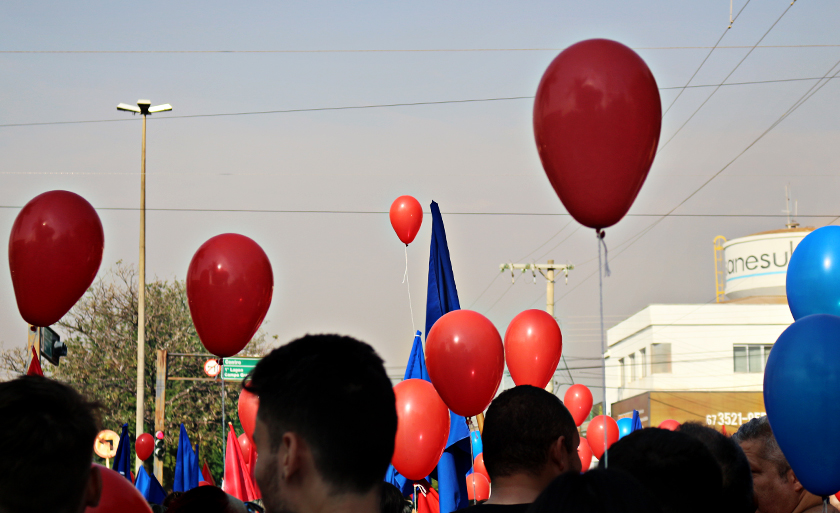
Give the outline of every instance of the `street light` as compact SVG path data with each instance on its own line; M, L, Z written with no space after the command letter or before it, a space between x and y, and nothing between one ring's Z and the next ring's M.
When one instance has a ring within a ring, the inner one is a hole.
M145 365L145 233L145 200L146 178L146 117L150 114L172 110L172 105L166 104L151 107L150 100L137 100L137 107L122 103L118 104L117 109L142 115L141 174L141 197L140 232L138 304L138 327L136 401L136 419L135 436L138 436L144 432L144 417L145 385L144 381ZM137 456L136 467L141 466L142 462Z

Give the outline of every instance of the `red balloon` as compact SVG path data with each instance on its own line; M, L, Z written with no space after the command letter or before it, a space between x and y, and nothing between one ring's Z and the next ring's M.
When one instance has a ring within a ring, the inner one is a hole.
M473 468L474 472L482 475L486 478L488 482L491 482L490 476L486 469L484 462L483 453L479 453L475 458L473 464Z
M481 501L489 499L490 495L490 483L484 475L474 473L467 476L466 477L468 495L468 499L471 500Z
M581 426L591 412L593 401L593 397L590 390L584 385L580 384L574 384L566 392L564 396L564 404L573 416L576 426Z
M589 444L585 438L580 438L580 442L577 449L578 453L580 459L583 472L588 471L592 463L592 459L593 455L592 450Z
M248 456L247 456L250 452L252 445L251 439L244 433L238 436L238 442L240 446L241 451L247 463L248 461Z
M135 447L135 451L139 459L144 461L152 456L154 448L154 439L151 434L143 433L136 440Z
M421 205L414 197L405 195L398 198L393 202L390 208L389 215L392 226L401 241L407 245L413 241L419 231L422 223L423 213Z
M530 385L540 388L545 388L556 370L562 353L562 335L559 327L555 319L545 311L534 309L521 312L513 319L507 328L504 339L505 358L511 377L516 385Z
M642 187L653 161L659 140L661 124L661 103L656 81L644 61L631 49L617 42L604 39L593 39L574 44L559 54L549 66L542 78L536 94L534 110L534 129L538 151L546 174L566 209L580 224L597 229L613 226L626 214Z
M427 337L426 352L427 368L429 376L440 396L449 408L458 415L470 417L482 412L491 402L501 382L504 369L504 350L501 338L495 326L484 316L476 312L468 310L456 310L443 315L432 327Z
M681 424L675 420L667 419L659 424L659 429L666 429L671 431L675 431L679 428Z
M96 464L92 465L99 469L102 479L102 491L98 507L87 507L84 513L152 513L151 509L143 496L126 477L101 465Z
M594 456L600 460L605 450L619 439L619 429L616 421L611 417L600 415L593 418L589 423L587 430L586 438ZM606 419L606 448L605 446L604 425Z
M245 347L262 324L271 302L273 287L273 274L269 260L262 248L250 238L237 234L228 233L213 237L203 244L193 256L187 273L186 286L191 316L200 339L207 350L216 356L227 357L235 355Z
M259 397L245 389L241 390L238 400L238 410L240 422L243 428L244 434L252 440L256 423L256 418L259 406Z
M93 206L80 196L71 192L58 190L44 193L34 198L25 205L14 221L9 241L9 260L12 282L21 315L26 322L35 326L46 327L58 322L75 304L92 284L101 263L104 245L103 227Z
M413 481L419 481L429 475L437 464L446 446L450 428L450 420L449 411L432 384L422 379L409 379L394 385L398 422L392 464L400 474Z

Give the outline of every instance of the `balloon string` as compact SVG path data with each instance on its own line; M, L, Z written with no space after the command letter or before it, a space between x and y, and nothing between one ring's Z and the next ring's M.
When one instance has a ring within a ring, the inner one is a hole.
M598 239L599 283L600 330L602 354L602 394L603 400L602 405L604 444L604 450L603 454L604 464L604 469L608 468L608 438L606 414L606 405L607 401L606 394L606 368L605 363L606 347L604 333L603 276L601 271L602 267L601 246L604 245L604 251L606 254L606 247L603 241L604 234L602 230L595 232ZM607 266L606 275L609 276L609 271Z
M471 482L472 486L473 496L473 502L477 504L478 500L475 486L476 478L475 461L475 457L472 439L473 437L473 425L471 421L471 417L467 417L465 420L467 424L468 429L470 436L470 452L471 456L473 473Z
M403 280L403 283L406 283L407 287L409 303L411 319L413 329L414 333L417 333L416 327L414 321L413 313L413 309L410 292L410 285L408 275L408 264L407 249L408 245L406 243L405 250L405 268Z
M605 235L605 231L598 229L596 234L600 242L600 246L603 246L604 254L604 274L607 278L611 275L611 272L608 263L608 252L607 247L604 240Z
M827 513L827 507L829 500L830 499L826 496L824 496L823 499L823 513Z

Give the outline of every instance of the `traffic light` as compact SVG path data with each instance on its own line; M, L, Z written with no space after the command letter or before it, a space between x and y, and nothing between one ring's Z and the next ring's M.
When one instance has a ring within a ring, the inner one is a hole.
M162 460L164 456L164 436L162 431L158 431L155 436L154 449L154 455L157 459Z
M41 355L51 363L56 366L58 366L60 361L60 357L67 355L67 347L60 339L59 335L49 327L40 328L41 344Z

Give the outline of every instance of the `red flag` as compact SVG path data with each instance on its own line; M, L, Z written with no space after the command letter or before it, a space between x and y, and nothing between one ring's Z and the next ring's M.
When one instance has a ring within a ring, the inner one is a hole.
M244 502L255 500L256 496L251 477L248 472L246 464L242 454L240 446L234 431L232 423L229 423L229 434L227 442L226 451L224 475L224 491L229 494Z
M255 469L257 458L257 453L255 448L255 444L252 442L249 446L249 453L245 457L247 460L247 464L248 474L251 480L252 484L255 494L255 498L259 499L262 497L256 481L255 474Z
M423 486L428 484L424 481L416 483L415 489L416 501L416 507L417 513L440 513L440 501L438 493L430 486Z
M721 431L723 435L728 436L726 430L725 425L722 425L722 431Z
M208 464L205 460L201 470L201 473L204 481L213 486L217 485L210 471Z
M38 355L34 346L31 346L31 352L32 354L26 367L26 375L30 375L44 376L40 363Z

